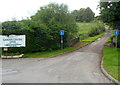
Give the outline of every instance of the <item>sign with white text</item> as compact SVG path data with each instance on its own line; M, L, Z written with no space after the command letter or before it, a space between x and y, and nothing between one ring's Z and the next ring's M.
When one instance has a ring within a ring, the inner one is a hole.
M119 34L119 30L114 30L114 35L118 35Z
M64 35L64 30L61 30L60 33L60 35Z
M7 36L3 35L0 35L0 47L25 47L25 35L11 35Z

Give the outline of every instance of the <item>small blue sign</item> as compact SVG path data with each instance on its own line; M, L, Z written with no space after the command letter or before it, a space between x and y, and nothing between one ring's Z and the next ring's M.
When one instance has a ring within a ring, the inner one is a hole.
M114 35L118 35L119 34L119 30L114 30Z
M64 35L64 30L61 30L60 33L60 35Z

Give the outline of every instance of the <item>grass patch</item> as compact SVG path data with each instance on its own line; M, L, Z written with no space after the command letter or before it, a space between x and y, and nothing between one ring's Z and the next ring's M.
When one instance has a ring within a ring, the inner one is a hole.
M72 47L67 48L60 50L53 51L47 52L39 52L26 54L22 57L25 58L27 58L30 57L28 58L33 57L49 57L62 53L69 52L73 50L77 49L86 45L90 43L88 42L80 42L78 43Z
M48 57L56 55L61 53L68 52L75 49L76 48L68 47L70 48L66 48L61 50L52 51L48 52L39 52L26 54L23 56L24 58L27 57Z
M102 23L94 22L87 23L83 22L85 23L81 22L83 23L76 23L79 29L78 30L78 35L79 35L81 39L85 39L85 38L89 37L89 35L92 31L97 28L102 29L98 27L100 27L104 25ZM96 31L97 30L95 30L95 31Z
M102 33L93 37L90 37L80 41L85 42L93 42L104 35L105 32Z
M103 64L103 65L107 72L116 79L120 81L118 78L118 66L119 68L118 59L118 48L106 47L104 49ZM119 49L120 51L120 48Z
M13 56L20 55L20 53L14 53L2 52L2 55L7 56Z
M116 35L114 35L114 31L113 28L105 24L103 24L107 27L111 30L112 30L112 33L110 37L107 41L107 43L108 43L112 42L112 38Z
M112 42L112 38L116 35L114 35L114 30L112 30L112 33L110 37L107 41L107 43L108 43Z
M93 28L97 26L97 24L95 23L77 23L78 29L79 27L78 34L80 34L80 37L83 38L88 37L89 33Z
M23 58L27 58L40 57L49 57L59 54L72 51L73 50L77 49L86 45L90 43L91 42L80 42L78 43L72 47L70 47L60 50L52 51L46 52L42 52L30 53L23 55ZM9 53L6 52L2 53L2 55L7 56L12 56L19 55L19 53Z

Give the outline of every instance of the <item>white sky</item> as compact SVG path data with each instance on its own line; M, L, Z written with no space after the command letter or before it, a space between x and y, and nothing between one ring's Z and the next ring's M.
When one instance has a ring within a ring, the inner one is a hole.
M77 9L89 7L92 9L96 16L97 15L99 14L99 10L96 10L99 0L0 0L0 22L6 21L8 20L12 20L12 18L16 18L17 20L21 20L23 16L24 20L27 17L29 17L37 12L37 9L38 11L40 7L48 4L54 2L67 4L69 8L70 11Z

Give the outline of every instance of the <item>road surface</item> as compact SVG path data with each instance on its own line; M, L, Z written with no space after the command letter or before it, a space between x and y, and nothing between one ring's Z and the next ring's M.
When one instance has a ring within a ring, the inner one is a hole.
M106 32L104 36L91 44L71 53L67 54L52 58L34 58L16 59L3 59L2 63L3 65L3 76L2 74L3 79L2 82L5 83L111 83L102 73L100 69L100 64L101 56L102 49L106 41L109 37L110 36L110 32Z

